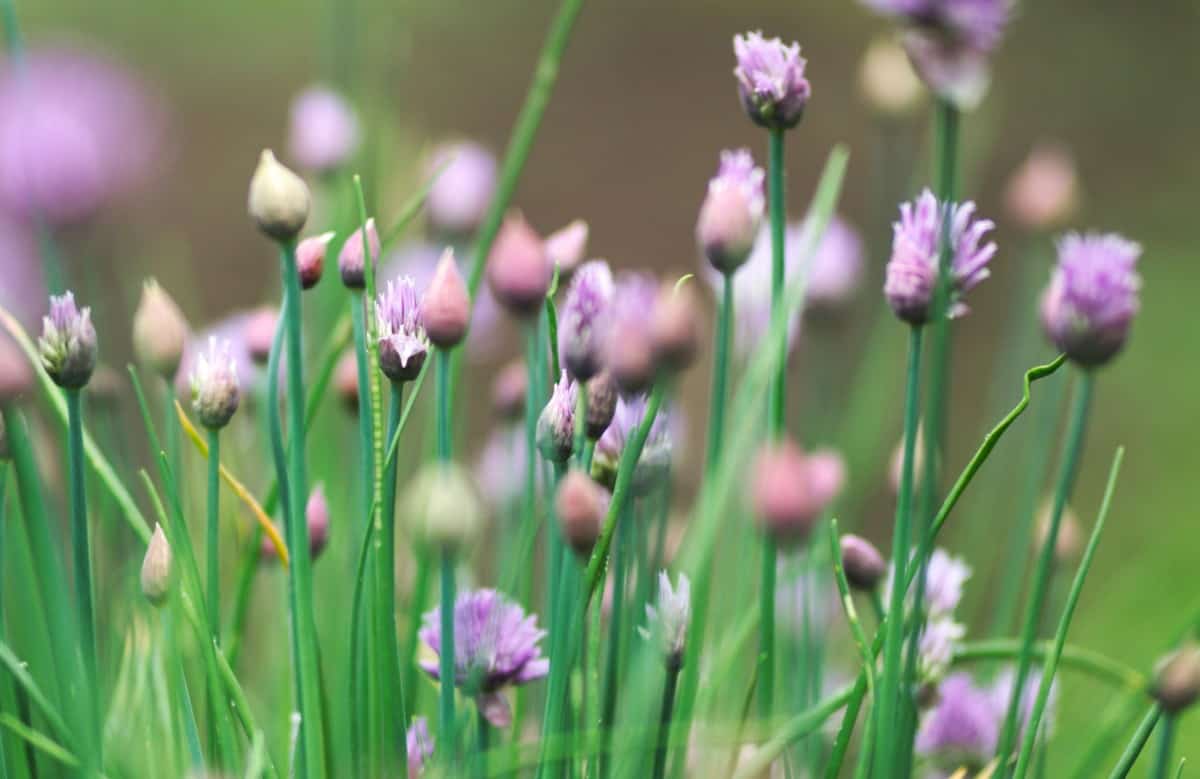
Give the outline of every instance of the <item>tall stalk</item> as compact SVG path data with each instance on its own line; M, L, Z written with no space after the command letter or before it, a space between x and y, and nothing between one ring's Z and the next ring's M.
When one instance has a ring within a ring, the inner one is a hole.
M208 429L209 456L207 462L207 505L206 528L206 606L210 639L215 645L220 646L219 540L220 440L218 429ZM224 696L209 695L206 716L209 732L215 731L216 710Z
M1167 779L1171 766L1172 751L1176 726L1176 720L1174 714L1166 713L1162 719L1162 725L1159 731L1159 739L1154 762L1148 776L1152 779Z
M383 489L383 503L381 507L382 532L377 544L376 568L379 574L378 606L385 634L383 645L381 649L385 673L394 684L399 684L397 677L400 669L397 629L395 618L395 514L396 484L398 464L396 458L392 458L386 465ZM403 382L392 383L389 412L388 441L394 436L399 427L402 412ZM399 707L399 720L406 729L408 724L407 705L403 684L395 692L399 699L393 703ZM400 749L403 770L401 775L407 775L407 749ZM393 748L388 748L385 753L386 765L390 765ZM384 725L385 744L391 743ZM385 723L391 723L390 718L385 718Z
M670 730L680 668L677 662L671 661L667 667L661 706L653 772L653 779L662 779L664 775L670 737Z
M441 549L440 568L440 619L439 676L440 686L439 709L439 741L443 746L446 767L452 767L455 753L455 639L454 613L455 609L455 556L451 547ZM435 352L437 361L436 406L437 459L447 464L451 457L451 427L449 402L450 380L450 351L438 347Z
M72 540L76 596L79 612L79 637L85 673L90 690L91 717L96 729L97 747L99 747L100 710L99 705L99 684L92 584L91 557L85 486L81 392L77 389L64 390L68 407L69 466Z

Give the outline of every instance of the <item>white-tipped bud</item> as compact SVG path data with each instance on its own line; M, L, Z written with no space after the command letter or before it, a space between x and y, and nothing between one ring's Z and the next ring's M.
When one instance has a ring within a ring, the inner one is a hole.
M413 524L413 533L435 547L457 551L469 545L477 536L483 526L484 510L469 475L462 467L454 463L434 462L422 467L406 492L405 514Z
M1200 647L1195 644L1187 644L1163 658L1156 666L1151 694L1167 712L1174 714L1192 705L1200 695Z
M261 153L258 165L251 179L248 198L248 211L262 232L277 241L286 243L295 240L307 221L310 209L310 196L308 187L300 177L277 160L269 148Z
M143 594L152 605L161 606L165 601L170 587L172 568L172 552L161 525L156 525L144 557L140 574L140 581Z
M923 87L902 46L891 38L880 38L873 42L866 51L861 62L859 74L859 84L861 92L869 106L880 114L887 116L902 116L910 113L920 105L924 94Z

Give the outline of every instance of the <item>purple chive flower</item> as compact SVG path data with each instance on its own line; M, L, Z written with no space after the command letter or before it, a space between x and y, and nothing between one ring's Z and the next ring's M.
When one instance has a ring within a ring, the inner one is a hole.
M342 95L328 87L312 86L299 93L291 103L288 142L291 155L302 168L319 173L326 173L342 167L357 150L360 140L359 123L354 110Z
M605 260L593 260L582 265L574 275L559 315L559 348L561 361L571 376L580 381L588 381L602 369L608 334L609 316L615 288L612 272Z
M95 369L97 358L97 336L91 320L90 308L79 309L76 305L73 293L69 291L60 296L51 296L49 314L43 318L43 330L38 342L40 356L44 368L57 385L68 389L79 389L87 384Z
M423 772L426 763L432 756L434 752L434 742L429 732L427 720L425 717L415 717L411 725L406 732L406 743L408 770L408 779L415 779Z
M616 277L608 341L605 347L608 370L622 393L637 394L646 390L653 378L655 369L653 347L650 336L654 309L659 290L658 283L650 273L636 272L622 272Z
M785 45L780 38L765 39L760 31L734 36L734 48L737 64L734 70L742 103L752 121L761 126L774 129L787 129L795 126L800 120L811 93L811 87L804 75L806 60L800 56L799 43Z
M943 212L949 212L949 237L951 249L949 316L956 317L969 311L960 298L989 276L988 264L998 249L993 242L983 243L985 235L995 227L993 221L975 218L975 203L969 202L945 206L937 201L932 192L926 188L915 201L902 204L900 208L901 218L893 226L894 233L892 255L887 265L884 292L890 306L899 318L913 325L922 325L929 321L938 277L939 246L943 228Z
M971 568L962 558L954 557L941 548L935 548L931 553L926 572L925 605L927 613L934 616L950 614L956 609L962 598L964 584L972 574Z
M162 121L157 108L134 76L114 61L83 50L56 48L29 51L20 63L12 59L0 70L0 209L24 218L36 216L56 226L84 221L114 199L128 193L146 179L159 153Z
M929 620L924 627L918 643L917 672L918 681L925 684L936 683L945 677L955 653L966 633L966 627L949 617L941 616Z
M455 685L476 696L480 709L492 724L498 727L506 727L511 716L501 690L508 685L520 685L543 678L549 673L549 660L542 657L539 642L547 633L538 628L535 615L527 615L519 605L491 588L461 593L456 599L454 616L455 634ZM440 609L436 608L425 615L419 638L437 655L441 645ZM421 660L420 667L435 679L440 679L437 658Z
M427 174L435 177L430 188L426 204L430 226L439 234L454 236L470 235L478 229L493 199L497 175L497 163L491 152L476 143L460 142L440 146L431 156Z
M805 304L807 312L819 314L833 313L845 307L857 290L862 279L864 268L864 250L862 241L857 232L843 219L835 216L829 222L807 269L805 281Z
M937 703L923 718L917 733L915 745L916 753L936 770L949 772L965 765L972 774L981 769L992 757L997 747L1000 727L1004 716L1004 708L997 707L992 692L976 685L968 673L955 673L946 677L939 686Z
M255 363L247 337L247 325L255 315L255 310L236 312L201 332L189 336L184 347L177 371L174 375L176 390L181 397L190 397L191 387L190 378L200 356L212 338L228 344L230 356L236 368L237 381L241 387L252 386L261 374Z
M991 695L999 717L1005 716L1013 694L1016 673L1012 667L1006 667L997 674L991 686ZM1040 669L1033 669L1027 677L1018 708L1018 719L1019 731L1022 735L1026 725L1034 709L1041 680ZM1052 734L1058 699L1058 683L1056 678L1051 683L1045 711L1039 724L1038 740L1045 740Z
M1121 350L1128 336L1132 321L1140 306L1139 293L1142 281L1135 268L1142 251L1141 246L1116 234L1072 234L1065 235L1058 243L1058 262L1041 302L1041 320L1048 339L1074 361L1088 368L1105 364Z
M542 411L537 422L536 436L538 451L548 460L559 463L565 462L570 456L574 446L575 424L575 409L578 396L578 385L563 371L560 379L554 386L552 396Z
M674 439L679 438L679 425L671 409L664 404L660 408L650 429L634 471L632 486L635 493L644 495L668 476L674 449ZM646 395L632 397L622 396L618 398L612 421L596 443L593 473L602 483L610 483L627 442L644 418L648 400Z
M420 320L419 304L414 283L410 277L401 277L393 281L389 281L385 290L380 293L375 305L378 334L378 357L380 369L393 383L414 380L421 370L429 348L429 341Z
M726 274L732 273L745 262L754 246L761 224L765 208L764 187L764 171L755 165L750 150L743 149L721 151L717 175L709 183L706 197L702 205L696 229L697 240L702 252L715 269Z
M210 336L207 349L196 358L189 377L193 409L204 427L215 430L226 426L239 406L240 390L237 365L231 354L230 342Z
M668 667L678 669L682 665L688 629L691 621L690 581L684 573L678 574L677 585L673 586L666 570L659 572L658 585L658 594L655 604L646 604L647 627L638 629L645 638L656 642Z

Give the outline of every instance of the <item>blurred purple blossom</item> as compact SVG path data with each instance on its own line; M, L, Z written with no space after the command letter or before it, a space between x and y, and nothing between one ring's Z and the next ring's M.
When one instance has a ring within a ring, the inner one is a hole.
M581 265L574 275L559 313L559 350L562 364L574 377L585 381L591 378L602 369L609 323L610 311L615 289L613 275L605 260L594 260Z
M429 731L427 719L423 717L415 717L411 725L406 732L406 744L409 779L416 779L423 771L426 763L434 754L434 743Z
M0 304L17 318L28 331L35 328L40 322L47 293L36 241L33 232L28 226L0 215L0 277L5 280L0 286Z
M428 175L436 177L430 188L426 205L431 227L438 233L453 236L472 235L479 227L492 201L496 184L497 164L492 153L479 144L465 141L441 145L432 153L428 166Z
M656 415L644 444L642 452L634 471L632 486L636 494L645 494L667 476L671 466L675 449L682 437L682 418L669 406L663 403ZM594 464L598 469L614 471L628 441L636 428L640 426L645 416L648 399L644 394L632 397L619 396L613 419L596 444Z
M302 91L293 99L290 110L288 141L290 153L300 167L315 172L324 173L342 167L357 150L360 140L359 122L353 108L341 94L326 86L314 85Z
M191 334L185 347L180 365L175 377L176 392L182 397L190 398L190 376L202 351L206 348L210 338L228 342L231 359L240 387L252 387L261 374L252 357L250 346L246 339L247 325L255 315L256 310L246 310L232 314L203 330ZM281 354L280 368L282 371L284 361Z
M829 222L809 265L805 281L805 309L821 312L835 310L845 306L852 298L862 280L864 268L864 247L859 234L843 219L834 215Z

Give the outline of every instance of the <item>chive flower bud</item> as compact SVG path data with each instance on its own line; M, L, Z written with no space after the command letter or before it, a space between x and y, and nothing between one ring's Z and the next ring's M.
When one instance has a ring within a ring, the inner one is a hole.
M338 169L348 162L358 148L360 137L359 123L353 109L342 95L328 87L314 86L306 89L295 97L291 104L288 140L290 153L302 168L319 173L328 173Z
M138 360L151 368L154 372L167 379L174 378L179 368L189 336L189 325L183 313L170 295L153 279L147 279L143 285L142 292L133 320L133 344Z
M808 266L805 281L805 315L811 319L828 320L836 318L851 302L860 285L864 270L864 252L862 240L855 229L843 219L835 215L830 219Z
M308 218L310 207L310 196L308 187L300 177L279 162L270 150L263 150L258 165L251 179L248 198L248 211L260 230L269 237L281 243L291 242L298 236Z
M457 239L469 236L480 228L494 197L497 174L497 164L493 155L482 146L468 141L442 145L431 156L428 167L428 174L432 179L426 203L430 226L436 235Z
M811 87L804 74L807 61L800 56L799 43L785 45L780 38L765 39L760 31L734 36L734 48L737 64L734 70L742 103L750 119L757 125L772 129L789 129L799 123L811 94Z
M1058 262L1041 302L1041 320L1047 339L1081 367L1092 368L1105 364L1121 351L1127 339L1134 317L1140 306L1139 293L1142 281L1135 268L1142 251L1141 246L1116 234L1081 234L1070 233L1058 242Z
M25 355L6 333L0 332L0 406L13 402L32 391L35 377L31 366Z
M365 285L365 261L363 241L363 228L361 227L346 239L341 248L338 259L339 271L344 284L348 289L362 290ZM381 249L381 245L374 218L368 218L365 226L373 270L377 267Z
M441 256L432 279L421 300L420 307L421 322L430 341L435 345L444 349L453 348L463 340L470 322L471 302L465 283L457 267L452 250L447 248Z
M755 165L750 150L742 149L721 151L717 175L709 182L706 196L701 208L696 228L697 243L710 264L723 274L733 273L748 259L756 241L765 210L764 185L765 172Z
M567 225L552 233L545 240L545 251L552 269L557 267L561 278L565 278L573 275L585 258L589 234L589 227L587 222L581 219L576 219Z
M864 591L874 591L887 573L888 566L878 549L869 541L856 535L849 534L841 536L840 545L842 564L847 580L851 587Z
M172 552L161 525L156 524L155 528L143 559L140 574L140 581L143 594L150 603L156 607L164 605L170 586L172 567Z
M278 310L270 306L263 306L250 313L243 326L242 337L248 354L252 362L261 367L267 364L275 333L279 323Z
M754 463L751 487L751 496L754 510L764 529L783 545L790 546L805 540L816 523L840 491L845 479L845 469L841 456L828 450L806 455L792 440L764 444Z
M655 372L653 344L650 337L650 326L658 291L658 285L653 276L645 273L632 272L621 274L617 279L613 299L611 328L606 349L606 362L610 373L622 392L629 395L644 393L653 381Z
M586 384L588 394L587 415L585 425L585 431L589 440L598 441L613 421L619 397L616 384L606 370L591 379Z
M898 118L911 114L922 102L924 91L920 80L916 74L903 48L892 37L883 37L876 40L869 45L860 64L859 75L859 88L867 105L881 116Z
M555 509L563 537L576 553L581 557L589 556L601 532L609 497L604 489L582 471L573 468L561 480L555 498Z
M657 643L668 668L676 670L682 667L685 654L687 634L691 619L690 582L685 574L679 572L676 585L672 585L668 573L664 570L658 574L658 595L653 605L646 604L647 628L638 628L643 637Z
M240 389L236 364L231 354L231 348L228 340L219 340L213 335L209 340L207 350L198 355L190 377L192 406L202 425L211 430L218 430L226 426L238 408L240 397Z
M552 270L543 241L518 213L506 218L492 247L486 269L488 283L496 299L515 316L524 318L537 314L541 309L552 279Z
M378 335L378 358L380 369L394 384L415 379L423 366L429 347L429 341L421 324L419 307L414 283L410 277L404 276L388 282L386 290L380 293L375 305Z
M698 351L699 329L696 311L696 302L690 286L686 282L682 285L663 285L652 313L650 338L656 366L660 369L671 372L679 372L690 366Z
M327 546L329 534L329 508L323 485L319 484L311 490L306 506L305 514L308 533L310 558L315 561ZM278 553L274 544L269 538L263 537L260 552L260 560L267 561L273 561L278 559Z
M469 545L478 535L482 528L484 517L484 509L477 495L475 487L466 471L457 463L431 462L424 465L410 484L406 492L405 514L413 524L414 534L436 548L457 551Z
M51 296L49 314L43 318L43 330L38 342L40 357L46 372L58 386L68 389L79 389L87 384L95 370L98 352L96 333L91 321L90 308L79 309L76 305L73 293L69 291L60 296Z
M536 434L537 446L543 457L552 462L563 463L571 456L574 446L575 412L578 390L577 384L563 371L560 379L554 386L551 398L542 411L537 423Z
M500 420L515 421L523 417L528 381L527 369L521 360L513 360L506 364L495 377L492 386L492 405L494 413Z
M1010 178L1005 194L1005 205L1012 218L1024 229L1035 232L1042 232L1061 227L1075 215L1079 206L1078 178L1074 163L1067 149L1057 145L1043 144L1035 147Z
M579 381L588 381L603 368L604 352L608 337L614 286L613 276L607 262L603 260L594 260L584 264L573 277L558 318L558 339L561 362L571 376Z
M358 410L359 399L358 392L358 377L356 357L352 352L346 352L338 361L335 367L333 382L336 394L345 409L352 414L356 414Z
M1200 696L1200 647L1193 643L1189 643L1162 658L1156 666L1151 690L1151 694L1168 713L1175 714L1191 706Z
M327 247L335 236L334 232L330 231L317 236L306 238L299 242L296 249L296 260L301 286L305 290L312 289L322 278Z

